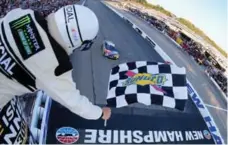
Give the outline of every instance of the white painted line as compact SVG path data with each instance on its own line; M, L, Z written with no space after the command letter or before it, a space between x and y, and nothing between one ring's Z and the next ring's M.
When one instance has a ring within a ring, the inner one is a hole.
M228 110L226 109L225 109L211 105L207 104L204 105L208 107L209 107L223 111L228 112Z
M82 4L84 7L84 5L86 1L87 0L84 0Z

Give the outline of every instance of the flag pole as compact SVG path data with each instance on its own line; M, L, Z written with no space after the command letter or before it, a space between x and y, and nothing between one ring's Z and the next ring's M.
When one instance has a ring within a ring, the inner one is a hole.
M107 120L104 120L104 127L108 126L107 125Z
M107 120L105 118L104 123L104 127L108 126L107 125ZM107 103L106 106L107 108Z

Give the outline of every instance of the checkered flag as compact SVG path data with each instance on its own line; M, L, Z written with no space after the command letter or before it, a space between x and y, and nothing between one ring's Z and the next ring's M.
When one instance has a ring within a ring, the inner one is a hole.
M155 104L156 105L160 105L166 107L175 108L180 110L184 110L185 104L188 98L187 92L186 81L186 72L185 68L181 68L175 65L166 64L157 62L138 61L132 62L124 63L112 68L109 81L109 89L107 99L107 106L112 107L120 108L121 107L127 106L134 103L141 103L147 105Z

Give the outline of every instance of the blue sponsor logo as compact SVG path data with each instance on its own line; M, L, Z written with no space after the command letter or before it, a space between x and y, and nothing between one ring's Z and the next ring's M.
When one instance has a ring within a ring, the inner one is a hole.
M56 133L56 138L60 143L67 144L72 144L78 141L79 137L79 132L75 129L71 127L61 127L63 128L59 128Z

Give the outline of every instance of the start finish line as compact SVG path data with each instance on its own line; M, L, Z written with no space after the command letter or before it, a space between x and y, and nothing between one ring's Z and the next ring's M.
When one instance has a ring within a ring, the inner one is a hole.
M183 144L214 144L212 137L208 130L208 129L203 120L200 116L182 113L179 115L171 116L146 116L118 114L113 114L108 123L107 127L104 127L104 122L102 119L94 121L86 120L79 117L69 111L58 104L53 102L50 113L50 116L48 124L48 129L46 141L47 144L73 143L74 144L102 144L106 143L110 144L114 143L115 144L158 144L168 143Z

